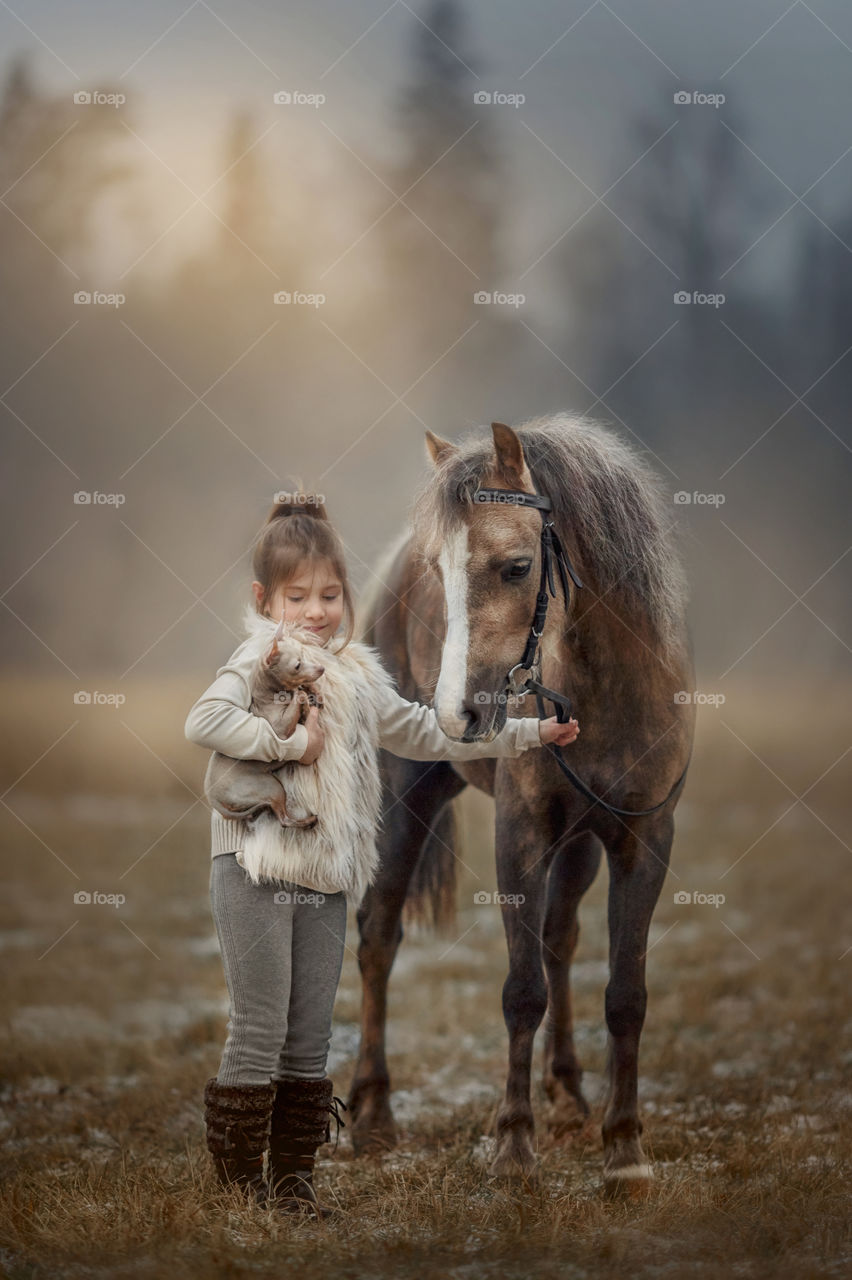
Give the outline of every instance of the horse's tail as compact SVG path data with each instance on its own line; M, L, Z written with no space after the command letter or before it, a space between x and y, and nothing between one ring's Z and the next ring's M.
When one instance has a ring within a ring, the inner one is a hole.
M425 839L410 881L403 912L403 924L425 924L439 930L453 926L456 913L456 882L455 878L457 827L454 804L451 800L443 808L434 821Z

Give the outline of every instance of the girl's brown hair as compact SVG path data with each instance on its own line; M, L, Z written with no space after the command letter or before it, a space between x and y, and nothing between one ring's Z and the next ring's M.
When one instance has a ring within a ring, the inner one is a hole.
M266 523L255 544L252 555L253 577L262 584L263 592L255 607L258 613L265 614L278 588L285 585L294 578L303 562L329 561L341 584L343 599L344 635L341 643L335 647L335 652L341 652L353 638L355 623L355 612L349 584L343 544L330 522L323 502L318 497L298 491L287 495L287 499L276 502L269 512Z

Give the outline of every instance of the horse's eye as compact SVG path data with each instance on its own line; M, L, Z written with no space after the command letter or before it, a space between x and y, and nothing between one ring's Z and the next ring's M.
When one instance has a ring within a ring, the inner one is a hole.
M529 573L532 561L526 561L513 564L506 569L503 574L504 579L509 580L517 580L525 578Z
M301 663L302 662L298 661L295 664L294 670L297 671L300 669Z

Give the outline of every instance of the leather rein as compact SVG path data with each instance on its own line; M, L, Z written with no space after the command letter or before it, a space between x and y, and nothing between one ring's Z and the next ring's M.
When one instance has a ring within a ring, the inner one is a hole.
M533 619L522 659L510 669L505 679L505 690L521 700L531 691L535 696L539 720L546 719L544 699L553 703L558 723L565 723L570 719L572 706L570 698L544 685L532 674L538 667L539 646L547 614L550 595L556 598L553 564L554 560L559 574L567 612L570 599L568 580L569 575L577 588L584 588L556 532L553 520L546 517L552 509L551 498L541 494L509 489L478 488L472 495L474 502L524 506L537 509L542 517L541 546L541 572ZM559 767L571 784L584 796L613 814L628 817L650 815L665 806L685 779L691 758L691 752L683 771L663 800L647 809L629 810L611 804L593 792L565 762L560 745L547 744Z

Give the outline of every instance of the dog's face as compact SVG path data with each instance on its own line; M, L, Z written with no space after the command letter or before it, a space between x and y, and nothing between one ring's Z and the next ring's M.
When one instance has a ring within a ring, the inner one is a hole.
M314 660L310 653L307 645L294 634L285 634L274 638L269 649L264 654L263 661L265 670L274 676L281 689L292 689L313 685L324 672L325 668Z

